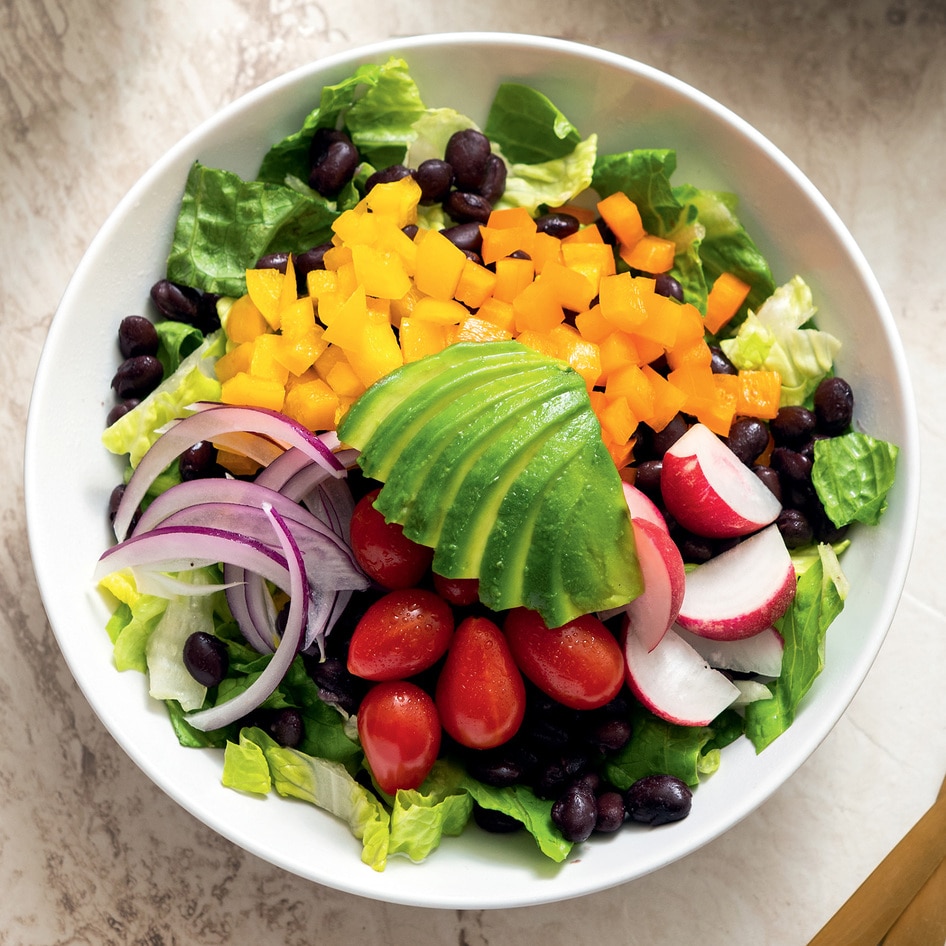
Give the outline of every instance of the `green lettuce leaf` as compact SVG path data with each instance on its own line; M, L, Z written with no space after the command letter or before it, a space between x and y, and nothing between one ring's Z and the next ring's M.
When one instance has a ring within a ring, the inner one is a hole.
M786 730L794 720L799 705L823 669L826 631L832 622L842 610L848 587L836 555L830 545L822 544L819 548L819 561L813 564L799 577L795 598L787 612L775 625L784 640L782 671L773 686L773 698L752 702L745 707L746 734L759 753Z
M189 405L201 400L220 400L220 384L215 377L214 368L215 360L225 352L226 337L221 330L207 336L203 342L181 362L176 371L168 377L138 405L107 428L102 435L103 444L113 454L128 454L133 468L157 438L157 431L172 420L184 416Z
M203 333L194 326L172 320L160 320L155 323L155 328L159 341L157 356L163 367L165 378L174 373L187 355L199 348L204 339Z
M858 432L850 432L844 435L815 442L811 481L830 519L838 527L857 521L872 525L876 525L887 506L887 495L894 483L899 447Z
M688 727L671 724L642 709L633 720L633 736L627 746L611 758L606 765L606 777L620 790L625 790L640 778L654 774L668 774L680 779L690 785L697 785L701 775L711 774L719 765L720 747L729 737L731 722L728 716L720 729L720 743L712 743L714 732L712 727Z
M676 152L668 149L639 149L621 153L597 156L591 185L602 199L622 190L637 206L645 231L662 237L678 226L683 208L669 180L676 168Z
M161 619L168 604L168 599L152 595L139 595L132 604L120 607L113 616L113 620L119 613L124 622L115 635L113 645L113 655L116 668L120 671L133 670L147 674L147 659L146 652L149 639Z
M454 133L477 127L472 119L450 108L433 108L425 111L412 124L412 138L407 147L404 161L407 166L415 168L428 159L442 159L448 142Z
M188 174L167 265L167 278L173 282L224 295L239 296L245 293L245 270L266 254L277 252L300 253L331 238L331 225L338 211L323 198L302 193L281 184L244 180L235 173L195 163Z
M484 784L466 775L461 783L476 803L487 809L501 812L518 820L533 837L542 853L557 863L564 862L574 845L565 840L551 818L552 801L538 798L530 789L523 785L516 785L506 788L496 788Z
M571 154L583 140L577 129L549 98L534 88L514 83L504 83L499 86L489 111L484 131L488 138L498 146L508 161L513 164L538 164L559 160Z
M693 210L703 232L698 248L707 289L723 271L731 273L747 283L751 289L742 311L744 316L746 307L759 308L776 289L768 263L736 215L737 197L729 193L698 189L690 185L683 185L674 189L674 194L684 207ZM678 251L683 242L679 235L675 235L678 245Z
M348 824L355 837L362 841L362 861L377 871L382 871L386 865L390 832L390 815L376 796L357 781L341 763L310 756L298 750L282 747L259 728L247 728L241 731L240 742L252 742L262 750L268 765L273 785L278 794L306 801L340 818ZM240 777L242 773L239 767L231 767L228 777L230 787L248 791ZM259 772L255 768L247 774L247 785L259 785Z
M417 862L421 861L439 846L442 836L458 836L468 823L472 812L472 798L461 786L462 770L443 760L438 760L419 790L399 790L395 796L391 812L391 829L388 855L402 854Z
M587 188L591 182L597 145L597 136L591 135L563 157L536 164L512 164L508 166L504 195L495 203L497 208L524 207L534 216L542 206L556 207L567 203Z
M272 779L269 764L261 746L247 737L242 731L237 742L228 741L225 746L224 763L221 779L223 785L238 791L262 795L268 794L272 788Z
M394 139L400 155L411 136L406 129L423 109L416 86L407 72L406 64L400 59L392 58L384 64L365 64L340 82L322 89L319 105L308 114L299 129L273 145L264 157L257 175L257 181L283 185L289 177L307 182L309 175L309 152L312 138L318 129L347 126L355 144L362 148L364 160L384 160L384 155ZM368 126L380 120L386 129L381 132ZM371 149L380 139L382 147ZM397 156L387 164L398 162L401 157ZM391 108L391 114L384 114L385 107Z
M755 313L750 311L734 337L720 341L726 355L740 369L764 369L778 371L782 380L781 405L802 405L808 400L821 380L830 373L841 342L829 333L806 326L815 314L811 290L800 276L796 276L778 288Z

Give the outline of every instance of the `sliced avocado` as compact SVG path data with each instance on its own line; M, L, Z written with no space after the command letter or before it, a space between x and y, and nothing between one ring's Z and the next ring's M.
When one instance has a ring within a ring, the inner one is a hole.
M464 465L466 469L448 501L441 505L442 526L433 565L435 570L448 577L471 577L479 574L481 561L489 535L496 522L499 508L510 489L526 468L537 463L544 454L558 455L561 447L558 431L585 406L586 395L582 384L581 390L573 389L535 398L531 405L522 407L515 417L494 431L481 455L473 458Z
M441 400L448 398L451 385L458 381L461 388L467 386L467 376L473 367L469 355L470 349L485 347L476 343L458 343L430 356L409 363L378 380L350 408L337 428L341 441L356 447L364 453L371 454L370 441L377 429L390 420L404 426L413 425L417 411L426 416L427 411L439 411L439 403L431 397L419 396L416 401L411 395L420 392L426 385L429 393L430 383L441 392ZM520 367L543 361L540 355L515 342L490 343L488 351L481 351L474 364L477 371L487 372L493 366L499 374L507 370L511 360ZM415 423L422 424L424 419L418 419Z
M511 377L507 372L497 377L490 377L472 389L447 400L435 397L436 410L411 438L405 440L395 427L389 456L398 456L386 478L384 490L376 505L386 518L403 524L409 537L423 544L435 544L436 535L422 517L427 509L426 500L433 498L427 480L431 477L431 483L445 475L451 460L456 463L475 449L479 439L490 434L490 430L514 409L509 403L519 397L531 398L537 386L549 386L547 374L538 369L527 369ZM372 438L380 450L387 443L385 426ZM418 504L424 508L424 512L414 513ZM418 392L415 398L426 397L426 393Z
M366 473L385 482L375 505L388 520L399 522L410 537L435 547L434 569L450 576L479 577L481 601L497 610L523 605L536 609L551 627L577 616L628 602L642 589L630 520L618 474L601 440L601 431L582 378L564 363L541 355L516 342L454 344L440 353L406 365L370 388L353 406L339 428L340 440L362 451L359 461Z
M482 556L479 579L481 599L496 610L504 610L523 604L525 570L536 522L545 512L545 495L555 489L564 470L568 468L586 445L588 437L600 431L596 417L585 412L569 420L559 431L561 450L549 451L529 465L510 488L499 507Z

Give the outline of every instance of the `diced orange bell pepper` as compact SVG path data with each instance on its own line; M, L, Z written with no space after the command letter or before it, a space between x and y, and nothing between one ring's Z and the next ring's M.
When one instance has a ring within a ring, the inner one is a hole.
M667 272L672 268L676 249L674 242L651 234L644 234L631 249L619 245L619 252L622 258L629 267L646 273L657 274Z
M331 429L334 425L336 412L339 405L339 397L322 379L316 379L294 385L286 395L283 412L310 430L318 431Z
M443 299L431 297L423 297L416 300L411 315L412 319L429 321L444 325L456 325L470 313L464 305L452 299Z
M404 363L411 362L440 351L447 346L446 333L446 325L422 319L416 319L411 316L406 316L401 321L399 337Z
M515 328L515 312L512 304L490 296L477 310L477 315L484 320L489 321L512 334Z
M715 334L729 321L736 315L751 290L751 286L728 271L718 276L708 294L707 299L706 315L704 320L706 331Z
M647 422L654 415L656 397L654 389L641 367L630 363L610 373L606 386L606 394L610 397L622 396L626 399L631 410L639 420Z
M497 282L496 274L490 270L474 261L468 259L463 268L455 292L455 298L460 302L472 308L479 308L490 297Z
M278 380L255 377L245 372L238 372L221 384L221 401L226 404L241 405L264 408L281 412L285 396L285 385Z
M601 376L601 362L600 351L597 344L586 339L574 328L567 324L560 324L551 329L549 336L555 344L558 357L567 363L583 377L589 389L596 385Z
M638 348L632 336L627 333L619 331L611 331L599 344L601 364L601 379L606 383L612 372L629 364L640 364L640 357Z
M248 294L237 298L226 315L226 334L229 340L235 343L252 342L256 337L269 331L269 324L252 300Z
M503 329L491 322L469 314L457 325L457 329L451 340L455 342L474 342L507 341L512 338L512 333Z
M218 380L223 382L239 372L249 372L255 341L251 340L241 343L220 357L215 364L215 372Z
M618 191L598 202L597 207L599 213L621 244L629 249L634 247L644 236L645 232L638 207L625 193Z
M598 344L614 330L613 325L602 315L600 302L587 310L578 314L575 319L575 325L582 336L590 341Z
M673 418L682 410L686 400L686 396L684 392L672 384L648 364L644 364L641 369L654 391L654 411L647 424L658 432L662 431Z
M590 243L573 243L561 242L561 254L564 265L583 274L592 283L597 293L602 277L614 275L617 270L612 247L602 242Z
M557 298L554 286L540 278L530 283L516 296L512 302L516 320L516 330L520 332L527 330L539 332L547 332L564 320L564 312Z
M467 258L461 250L439 231L420 229L415 240L418 246L414 279L416 287L422 292L437 299L450 300L454 297L459 280Z
M384 299L400 299L411 289L411 281L404 267L403 261L397 254L381 251L371 245L352 245L352 261L355 277L368 296Z
M497 261L495 265L497 280L493 292L493 296L502 301L512 303L522 290L534 280L535 272L533 260L507 257Z
M275 331L280 327L279 312L285 277L279 270L272 268L248 269L246 273L247 293L270 327Z
M537 282L543 282L551 288L557 301L562 308L578 313L587 309L596 294L595 286L585 275L558 262L549 261L537 278Z

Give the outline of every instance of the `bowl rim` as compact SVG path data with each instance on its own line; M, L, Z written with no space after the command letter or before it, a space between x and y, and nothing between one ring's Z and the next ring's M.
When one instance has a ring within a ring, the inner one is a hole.
M317 59L270 80L230 102L190 131L151 165L114 208L89 245L59 302L37 368L28 416L24 464L24 487L30 550L42 599L59 646L77 683L103 725L142 771L177 803L225 838L269 862L318 883L347 892L389 902L436 908L499 908L524 906L581 896L634 880L695 851L726 832L766 801L822 743L855 695L876 658L893 617L904 585L915 538L919 501L919 441L916 409L905 356L891 313L876 278L857 244L830 204L793 162L750 124L710 96L667 73L623 55L573 41L530 34L473 31L425 34L386 40L352 48ZM666 858L648 870L584 884L580 878L565 891L554 885L548 897L537 884L522 892L512 891L483 903L458 890L432 898L400 889L392 896L371 875L353 882L326 870L306 872L281 862L271 851L220 820L210 806L182 798L166 772L155 768L143 746L129 745L101 709L83 674L72 644L63 633L56 593L54 577L44 572L42 538L36 523L43 517L37 392L53 383L54 351L83 271L165 169L193 153L204 138L255 105L313 75L383 57L436 46L500 47L552 51L613 66L667 88L715 116L765 155L807 195L841 244L876 307L889 341L891 357L903 390L899 392L906 415L898 482L905 513L897 557L887 568L888 587L876 624L883 629L859 655L848 681L854 683L833 698L833 710L808 728L803 739L789 730L779 751L787 761L777 773L754 784L749 802L694 841L668 843Z

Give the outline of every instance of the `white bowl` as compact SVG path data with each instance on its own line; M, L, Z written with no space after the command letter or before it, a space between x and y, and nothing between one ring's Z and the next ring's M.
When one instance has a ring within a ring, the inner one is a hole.
M685 856L729 829L764 801L795 772L839 720L875 659L901 594L913 542L918 500L918 432L903 350L883 295L850 234L811 183L764 137L712 99L657 70L604 51L541 37L469 33L401 39L332 56L269 83L226 108L179 143L144 176L115 210L93 242L63 296L41 358L31 404L26 449L26 494L31 550L43 601L65 658L88 701L117 741L150 778L188 811L238 845L287 870L330 887L390 902L455 909L510 907L575 897L629 881ZM838 370L856 390L858 420L866 431L901 445L898 478L880 527L859 530L842 563L852 586L846 608L829 632L826 666L789 731L758 756L745 738L725 750L720 770L697 789L690 818L652 831L629 830L585 844L573 862L557 866L539 856L530 839L489 836L471 828L461 839L448 839L423 865L396 858L379 874L360 863L360 846L342 823L310 806L274 797L253 799L220 786L221 755L179 747L161 706L149 700L143 675L115 672L104 626L108 613L90 579L95 561L111 540L104 510L120 466L99 444L116 364L115 335L121 316L144 310L151 284L161 277L188 166L196 159L252 176L269 144L296 129L326 84L338 81L364 62L382 62L391 54L404 55L428 105L452 106L482 121L499 80L525 81L547 93L585 134L598 131L603 152L639 147L673 147L680 159L674 180L737 192L742 219L772 264L777 283L801 273L813 288L821 326L844 340Z

